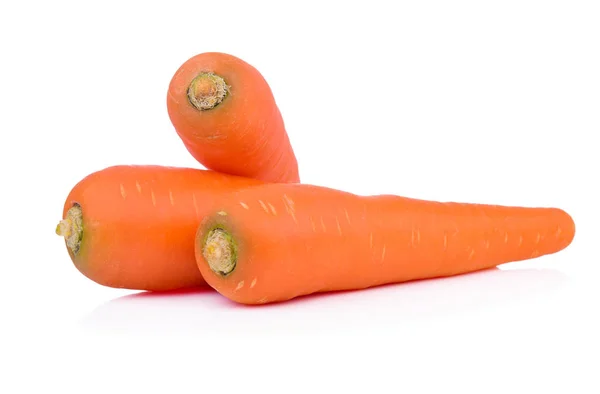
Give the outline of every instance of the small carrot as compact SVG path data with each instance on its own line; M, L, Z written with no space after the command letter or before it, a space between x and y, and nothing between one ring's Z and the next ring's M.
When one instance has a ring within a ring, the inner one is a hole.
M268 182L300 182L298 164L286 130L283 119L270 87L262 75L255 67L232 55L215 52L206 52L194 56L183 63L173 76L168 88L167 103L168 114L175 129L186 148L197 161L209 169L229 174L259 179Z
M360 289L384 284L455 275L493 267L505 263L533 258L557 252L568 246L574 237L575 227L571 216L557 208L516 207L492 205L429 201L389 195L361 196L333 189L305 184L268 184L236 191L222 200L200 225L197 232L195 250L198 267L208 284L230 300L245 304L259 304L282 301L317 292Z
M260 181L227 175L205 170L186 168L139 165L135 166L113 166L90 174L77 183L69 193L63 208L63 217L56 229L57 234L64 237L69 255L79 271L90 279L105 286L141 290L169 290L206 285L196 266L194 252L194 238L197 227L208 210L208 206L222 194L239 188L261 183Z

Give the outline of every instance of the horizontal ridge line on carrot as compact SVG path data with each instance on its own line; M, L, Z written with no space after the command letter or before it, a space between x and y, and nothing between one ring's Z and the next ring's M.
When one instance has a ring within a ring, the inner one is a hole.
M199 169L150 165L116 165L91 173L78 182L68 194L63 207L63 218L56 227L55 232L64 239L69 256L78 270L88 278L104 286L137 290L162 291L207 286L196 265L194 253L194 237L199 224L212 205L222 195L240 188L261 184L261 181Z
M259 304L282 301L318 292L360 289L384 284L455 275L493 267L506 263L530 259L557 252L567 247L575 236L575 225L570 215L558 208L506 206L453 202L438 202L391 195L362 196L320 186L296 184L264 184L230 193L223 197L199 225L196 233L195 252L198 268L208 284L229 299L244 304Z

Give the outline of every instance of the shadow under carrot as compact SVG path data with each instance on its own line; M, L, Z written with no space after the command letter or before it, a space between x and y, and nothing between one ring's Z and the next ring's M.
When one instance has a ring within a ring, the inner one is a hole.
M477 313L492 307L508 306L521 304L537 297L548 297L561 289L568 281L568 277L559 271L548 269L503 269L494 268L451 277L421 280L396 284L389 284L365 289L313 294L296 298L287 302L266 304L262 306L244 305L229 300L213 290L204 288L164 292L145 292L116 298L98 307L81 321L81 326L85 331L96 333L109 331L126 335L179 335L196 337L209 334L231 331L239 335L273 332L286 332L335 329L336 325L369 324L375 326L400 320L406 323L427 321Z

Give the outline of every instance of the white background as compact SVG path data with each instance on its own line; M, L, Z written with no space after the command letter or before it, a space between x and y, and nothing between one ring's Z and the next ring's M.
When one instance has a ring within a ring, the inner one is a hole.
M598 191L600 108L600 11L598 1L507 1L317 2L196 2L89 2L43 1L2 2L0 6L0 138L2 215L0 393L91 392L344 392L513 392L598 393L599 310ZM565 208L575 219L578 233L571 246L560 253L471 275L308 298L265 308L240 308L212 291L177 294L130 296L131 291L105 288L83 277L72 265L62 240L53 233L68 191L89 173L114 164L155 164L200 167L185 150L171 126L166 109L166 91L172 75L185 59L204 51L225 51L258 67L272 87L300 164L302 182L330 186L361 194L392 193L422 198Z

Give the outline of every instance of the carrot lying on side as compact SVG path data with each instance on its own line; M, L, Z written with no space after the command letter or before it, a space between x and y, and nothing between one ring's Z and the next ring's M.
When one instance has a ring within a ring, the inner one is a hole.
M260 72L248 63L232 55L215 52L207 52L196 55L184 62L173 76L168 89L167 102L168 114L175 129L187 149L197 161L209 169L225 173L259 179L268 182L299 182L298 164L287 134L282 116L269 86Z
M169 290L206 285L196 266L194 252L194 237L199 224L208 210L208 206L222 194L243 187L260 184L260 181L227 175L201 169L139 165L135 166L114 166L92 173L77 183L70 192L64 205L63 217L56 229L57 234L64 236L69 254L77 269L90 279L105 286L141 290Z
M572 218L562 210L554 208L513 207L449 202L435 202L390 195L360 196L337 190L305 184L269 184L237 191L220 201L198 228L195 251L199 269L208 284L229 299L246 304L258 304L288 300L300 296L318 292L357 289L390 283L460 274L492 267L509 262L528 259L560 251L569 245L574 237L575 227Z

